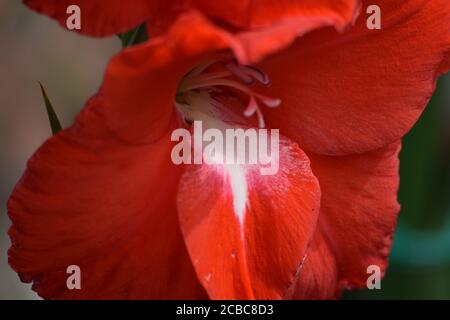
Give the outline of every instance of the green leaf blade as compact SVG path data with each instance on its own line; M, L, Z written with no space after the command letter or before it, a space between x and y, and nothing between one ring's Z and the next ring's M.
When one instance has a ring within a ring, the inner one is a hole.
M122 43L122 48L126 48L135 45L142 43L148 40L147 28L145 23L144 23L139 26L125 33L121 34L118 35Z
M40 87L41 91L44 101L52 132L53 135L57 134L58 132L62 130L62 127L59 120L57 115L52 105L44 88L42 84L39 82Z

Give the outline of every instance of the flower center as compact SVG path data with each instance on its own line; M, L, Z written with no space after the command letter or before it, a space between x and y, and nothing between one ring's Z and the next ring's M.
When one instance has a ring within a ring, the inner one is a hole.
M224 110L226 109L220 99L215 99L215 96L223 96L223 93L229 90L240 93L246 96L248 101L246 106L242 113L247 118L255 116L258 122L258 126L263 129L266 126L263 113L260 105L271 108L275 108L280 105L281 100L268 97L254 91L249 87L256 81L265 86L269 86L271 83L268 75L259 69L252 66L246 66L238 64L236 60L226 61L208 61L199 65L190 71L182 80L178 88L175 105L187 124L191 124L193 121L198 120L205 122L210 127L220 127L224 120L234 121L241 117L238 115L231 116L230 110Z

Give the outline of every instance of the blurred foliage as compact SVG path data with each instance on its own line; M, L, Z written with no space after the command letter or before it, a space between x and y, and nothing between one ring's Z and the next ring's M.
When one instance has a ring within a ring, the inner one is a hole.
M349 292L344 295L347 299L450 299L450 166L449 111L444 98L444 90L449 89L440 84L433 98L416 125L404 139L401 153L399 202L402 206L390 259L390 266L383 281L381 290L364 290L357 292Z

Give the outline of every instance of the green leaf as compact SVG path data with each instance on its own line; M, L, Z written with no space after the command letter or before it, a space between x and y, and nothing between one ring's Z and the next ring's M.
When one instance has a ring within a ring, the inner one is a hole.
M54 109L42 84L39 82L40 87L45 104L50 124L53 135L54 135L59 132L62 128L60 122Z
M118 36L122 42L122 47L124 48L141 43L145 42L148 38L148 37L146 25L145 23L138 26L138 27L127 32L122 34L119 34Z

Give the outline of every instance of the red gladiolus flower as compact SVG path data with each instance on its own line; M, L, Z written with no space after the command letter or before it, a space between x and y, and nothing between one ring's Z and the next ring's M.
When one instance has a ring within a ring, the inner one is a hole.
M335 298L343 289L365 287L368 265L378 265L384 272L399 208L396 198L398 183L398 155L401 137L412 127L434 90L436 78L450 68L450 4L446 1L403 1L379 1L383 11L383 31L373 33L366 28L364 16L349 31L339 34L331 28L317 30L299 39L287 49L268 55L291 41L297 29L287 33L288 27L277 30L230 32L214 23L196 10L183 12L166 32L142 45L125 50L113 58L107 69L101 90L87 104L73 125L47 141L30 160L27 170L11 196L8 207L13 225L11 229L10 265L44 298L192 298L230 299ZM203 164L176 166L171 161L171 132L198 119L213 127L257 127L280 128L281 134L278 175L260 176L257 164L232 167ZM82 290L68 290L66 286L66 267L75 264L82 269ZM263 10L254 10L262 13L261 19L270 16ZM232 24L237 22L220 17Z

